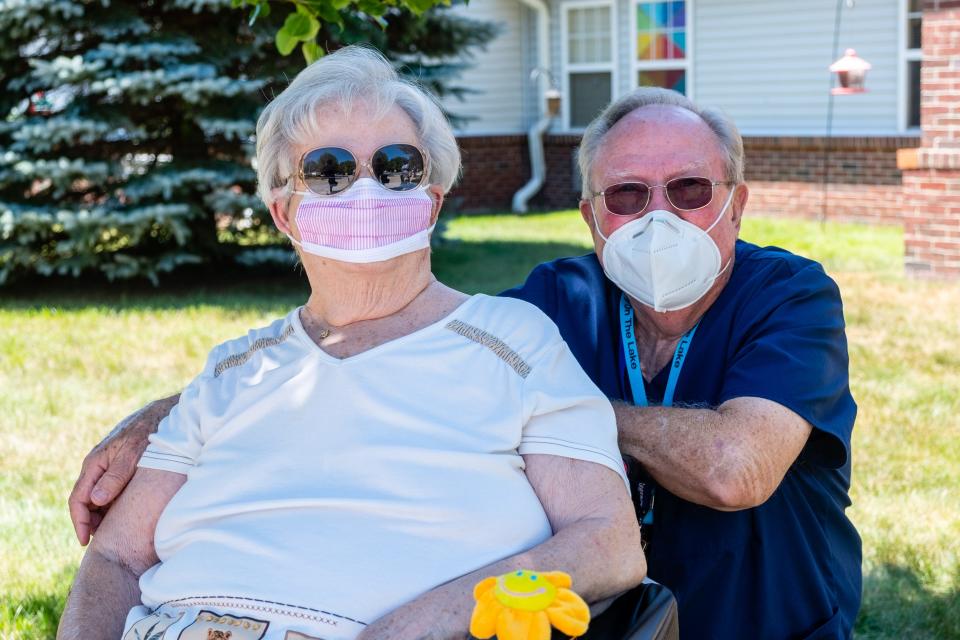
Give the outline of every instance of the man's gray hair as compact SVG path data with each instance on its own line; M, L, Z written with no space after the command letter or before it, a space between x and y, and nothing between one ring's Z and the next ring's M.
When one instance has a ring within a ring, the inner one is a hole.
M370 109L374 118L384 117L393 106L399 106L414 122L420 147L428 154L430 164L429 183L443 186L444 192L449 191L460 171L460 153L451 127L434 96L412 82L401 78L391 64L378 52L370 48L356 45L346 47L323 57L300 72L289 85L266 106L258 120L256 134L256 164L259 196L268 206L279 198L272 190L290 185L289 178L296 173L299 159L293 151L315 136L323 124L324 113L333 107L348 115L360 104ZM362 127L368 123L357 121L355 126Z
M593 195L591 180L593 163L605 136L617 122L637 109L653 105L677 106L698 115L710 128L716 136L725 155L726 180L737 183L743 182L744 159L742 138L736 126L728 116L718 109L699 107L688 98L674 91L657 87L640 87L610 104L586 129L578 151L578 163L582 178L582 198L587 199Z

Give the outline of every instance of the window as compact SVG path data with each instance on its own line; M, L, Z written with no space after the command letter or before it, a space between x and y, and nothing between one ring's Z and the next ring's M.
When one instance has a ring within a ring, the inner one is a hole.
M638 1L633 4L635 42L633 55L635 79L637 86L658 86L672 89L684 94L689 93L690 51L689 1L685 0L668 0L653 2Z
M565 120L569 128L584 128L613 98L614 76L614 43L613 4L606 2L585 3L569 3L564 6L562 30L564 34L565 94L569 98L564 101Z
M922 0L905 0L907 4L906 21L906 36L904 57L905 73L905 124L907 128L920 128L920 88L922 51L921 46Z

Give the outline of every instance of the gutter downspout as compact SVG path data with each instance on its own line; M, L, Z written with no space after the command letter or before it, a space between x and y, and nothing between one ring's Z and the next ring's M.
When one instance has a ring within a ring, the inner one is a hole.
M531 179L513 195L512 208L515 213L524 213L528 210L527 203L541 188L545 180L546 172L543 143L543 137L555 115L546 103L546 98L557 92L550 87L549 16L547 5L543 0L519 0L537 13L538 64L531 75L538 76L539 119L528 132L528 139L531 167Z
M542 188L546 174L546 167L544 153L543 136L549 127L553 117L548 114L538 120L528 132L528 141L531 169L531 179L513 195L512 210L516 213L526 213L528 209L527 202Z

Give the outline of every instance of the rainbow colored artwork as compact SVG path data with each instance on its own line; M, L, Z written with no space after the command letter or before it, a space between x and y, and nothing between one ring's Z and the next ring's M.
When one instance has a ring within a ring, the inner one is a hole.
M670 0L658 2L642 2L637 4L637 60L683 60L686 56L686 0Z

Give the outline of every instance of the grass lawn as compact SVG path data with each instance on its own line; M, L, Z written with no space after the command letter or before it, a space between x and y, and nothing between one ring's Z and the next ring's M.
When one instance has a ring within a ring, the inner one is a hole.
M211 346L283 314L305 298L306 286L296 277L257 279L245 275L230 281L155 289L121 286L85 288L63 283L0 292L0 639L53 638L63 601L82 552L75 540L64 503L83 456L117 420L150 399L176 391L196 374ZM851 386L861 409L854 433L854 474L852 518L863 536L865 561L864 605L857 626L857 638L960 638L960 293L960 285L907 280L902 274L902 235L898 229L747 218L741 237L762 244L775 244L820 260L840 285L845 300L851 360ZM468 292L495 292L521 281L536 262L587 251L589 239L576 211L541 215L455 218L450 222L444 243L435 251L435 270L443 281Z

